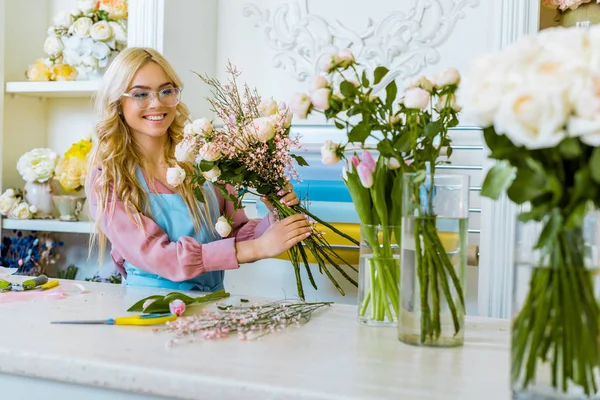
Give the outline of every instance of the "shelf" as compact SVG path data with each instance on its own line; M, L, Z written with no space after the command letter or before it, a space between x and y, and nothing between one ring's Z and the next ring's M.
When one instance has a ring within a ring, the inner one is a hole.
M8 219L2 218L2 229L18 230L37 231L62 232L69 233L81 233L90 234L92 229L90 221L75 221L71 222L67 221L34 219L24 220Z
M45 97L54 97L89 98L98 90L101 81L97 80L91 81L73 81L31 82L27 81L21 82L6 82L6 94L17 94L26 96Z

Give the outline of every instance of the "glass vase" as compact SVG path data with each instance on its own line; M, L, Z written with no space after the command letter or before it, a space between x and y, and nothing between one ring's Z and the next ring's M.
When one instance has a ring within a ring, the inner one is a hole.
M386 226L361 224L361 231L358 292L358 318L360 323L373 326L396 326L399 300L400 248L398 241L400 237L400 226Z
M600 271L598 253L599 213L587 213L581 226L559 226L554 235L544 229L544 222L517 222L513 284L511 335L511 385L514 399L599 399L600 369L600 353L599 338L600 308L598 304L600 289ZM543 230L544 234L541 248L537 245Z
M560 25L567 27L588 27L594 24L600 23L600 5L594 0L591 2L579 5L576 9L573 10L569 9L561 13L560 18Z
M422 172L418 173L403 174L403 201L401 270L400 277L400 298L398 328L399 341L416 345L449 347L462 345L464 338L464 320L465 310L464 287L467 250L469 196L469 176L455 175L427 174Z

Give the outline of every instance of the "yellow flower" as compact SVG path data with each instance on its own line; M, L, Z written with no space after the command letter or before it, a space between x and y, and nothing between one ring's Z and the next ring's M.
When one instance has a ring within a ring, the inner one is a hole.
M64 157L60 162L55 171L56 177L66 191L76 191L82 189L83 185L84 185L88 170L87 165L87 160L77 157L72 157L68 159Z
M71 145L71 147L65 152L64 157L67 159L74 157L82 159L86 159L88 154L92 147L92 140L83 139Z
M76 79L78 73L76 69L70 65L66 64L56 64L52 66L52 79L56 81L71 81Z
M30 65L26 72L26 76L28 80L33 81L49 81L52 76L52 72L49 66L44 63L42 59L37 59L33 65Z
M128 6L127 1L123 0L100 0L99 3L99 9L107 12L111 20L118 20L127 18L128 14Z

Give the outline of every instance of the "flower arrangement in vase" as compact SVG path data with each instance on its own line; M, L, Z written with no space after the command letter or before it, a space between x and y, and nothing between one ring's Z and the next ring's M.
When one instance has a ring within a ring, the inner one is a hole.
M83 139L70 146L56 166L54 179L59 182L60 186L67 194L58 194L53 196L54 203L60 214L59 219L65 221L75 221L79 220L80 215L84 209L85 196L82 192L88 172L88 162L87 157L92 147L92 143L91 139Z
M26 72L27 79L34 81L87 80L95 78L103 68L107 66L112 55L127 46L127 27L128 5L126 0L77 0L77 9L72 11L62 11L54 17L54 25L48 29L48 35L44 43L44 50L48 57L44 59L38 59Z
M54 213L54 205L52 197L52 188L51 181L57 164L58 156L55 152L47 148L35 148L21 156L17 162L17 169L22 178L26 181L24 188L24 198L29 204L37 207L36 218L52 218Z
M442 71L433 81L422 75L408 81L400 92L394 79L381 87L389 71L384 65L377 67L370 78L357 62L349 48L322 55L319 62L323 75L314 79L310 94L295 94L290 104L293 112L303 118L312 113L320 113L346 133L346 143L336 144L327 140L322 149L322 162L333 165L345 157L348 151L363 150L360 156L355 152L347 161L342 177L349 191L361 222L361 254L359 280L359 321L373 325L398 323L401 331L408 320L417 320L418 332L399 336L402 340L435 345L444 333L457 338L456 344L461 344L464 313L463 276L464 263L447 254L451 251L466 252L466 232L448 232L438 223L442 216L439 201L443 196L443 189L435 185L435 169L444 148L448 157L452 154L448 129L458 124L457 113L460 109L454 96L461 79L458 71L450 68ZM450 315L451 327L442 329L444 314ZM399 290L401 275L407 276L401 286L405 291ZM413 318L412 314L420 310L420 317ZM379 152L378 160L373 157L372 151ZM411 316L402 319L403 311ZM444 239L447 232L451 241ZM375 92L380 86L383 93Z

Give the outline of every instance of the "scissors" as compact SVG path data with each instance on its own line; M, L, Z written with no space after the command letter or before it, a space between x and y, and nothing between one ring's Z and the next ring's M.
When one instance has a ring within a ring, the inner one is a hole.
M167 312L167 314L150 314L134 316L129 316L105 319L103 320L91 320L69 321L52 321L51 324L82 324L105 325L123 325L146 326L163 324L167 322L176 320L178 316Z

